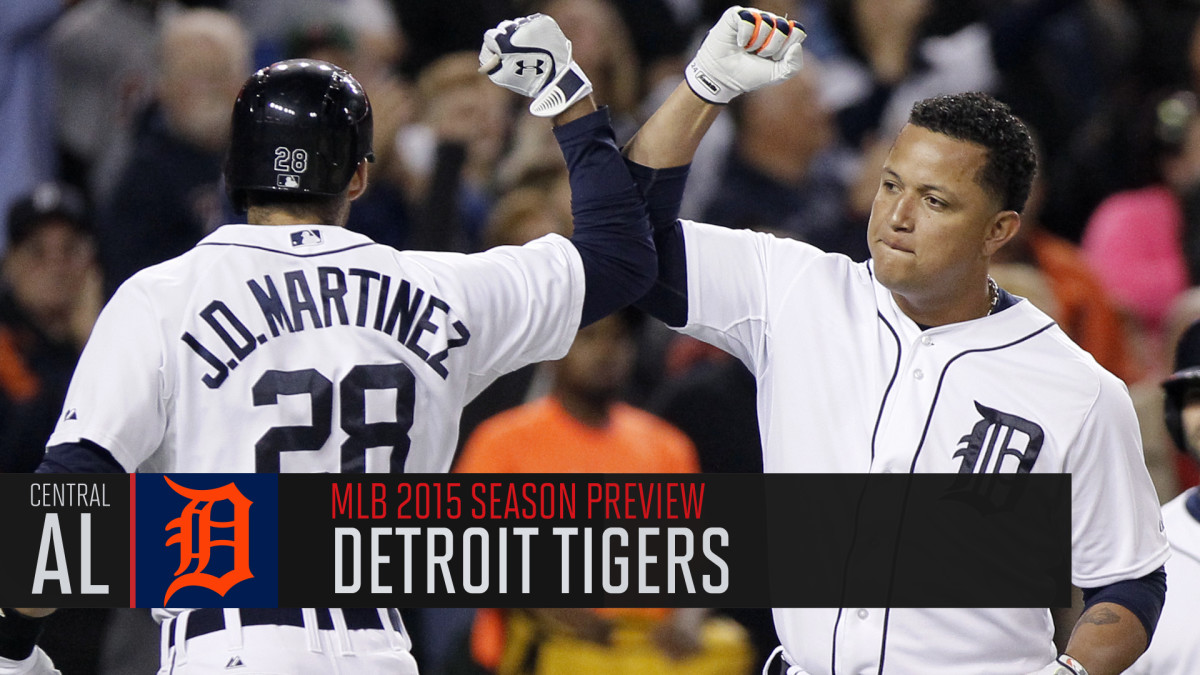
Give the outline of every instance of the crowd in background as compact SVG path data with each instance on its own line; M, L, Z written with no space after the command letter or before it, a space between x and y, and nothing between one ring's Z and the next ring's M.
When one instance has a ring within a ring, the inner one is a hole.
M138 269L177 256L223 223L238 222L220 180L232 101L251 70L283 58L320 58L345 67L360 79L373 103L376 157L370 189L352 208L348 227L397 248L472 252L572 228L565 166L545 120L527 115L520 100L476 72L481 35L501 20L541 10L557 18L623 142L681 80L682 68L727 3L703 0L7 0L0 11L0 176L0 471L31 471L56 420L75 360L106 297ZM761 0L756 7L797 18L807 27L806 67L794 80L736 99L700 147L681 216L791 237L861 260L867 256L865 229L882 159L915 100L947 91L993 92L1032 126L1041 148L1041 167L1019 236L997 256L994 275L1002 287L1035 303L1129 387L1140 416L1148 466L1163 502L1198 480L1195 466L1173 451L1162 423L1160 382L1170 368L1176 338L1200 311L1200 0ZM519 405L536 420L559 419L565 440L632 414L650 446L704 472L761 471L752 376L733 358L646 321L624 317L591 336L591 366L535 365L502 378L464 412L461 442L486 470L530 471L524 462L503 463L505 449L522 444ZM498 648L469 612L431 610L408 617L425 673L477 672ZM104 660L129 663L112 651L137 642L112 637L140 618L96 612L62 617L106 645ZM775 645L768 614L737 615L758 652ZM603 625L603 618L556 617L582 634ZM614 364L603 357L628 336L628 347ZM585 441L625 447L619 434ZM77 673L99 658L82 649ZM575 471L611 471L580 459Z

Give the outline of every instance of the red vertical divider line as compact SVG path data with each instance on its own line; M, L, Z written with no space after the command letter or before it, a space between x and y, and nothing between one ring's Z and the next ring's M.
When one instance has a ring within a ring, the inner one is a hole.
M130 526L129 531L130 553L129 564L130 574L129 607L133 608L137 607L136 602L136 474L132 473L129 475L130 483Z

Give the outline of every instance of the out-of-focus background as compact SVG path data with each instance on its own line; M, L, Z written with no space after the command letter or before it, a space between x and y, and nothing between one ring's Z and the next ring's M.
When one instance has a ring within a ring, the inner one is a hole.
M374 105L376 157L370 191L353 206L348 227L397 248L475 251L571 230L565 167L545 121L526 114L521 101L475 72L482 33L502 20L541 10L557 18L624 142L681 79L682 68L726 4L706 0L0 0L0 471L32 471L58 414L74 364L104 300L135 271L180 254L223 223L236 222L220 180L232 100L251 70L284 58L317 57L350 69L364 85ZM1019 238L1001 252L994 273L1001 286L1036 303L1129 387L1138 410L1148 466L1163 502L1197 482L1196 467L1174 450L1163 426L1159 383L1171 367L1176 337L1200 312L1200 0L762 0L757 7L797 18L807 27L806 68L793 81L736 99L706 138L692 169L682 217L790 236L860 260L866 257L865 228L882 158L914 101L938 93L983 89L1006 101L1037 132L1042 164ZM534 471L540 463L509 462L510 448L538 445L566 471L761 471L752 378L738 361L639 317L622 314L582 332L569 358L506 375L464 413L459 470ZM754 672L775 642L769 611L716 609L672 612L405 610L423 674L513 672L522 648L561 649L588 660L587 646L618 642L626 654L644 654L656 672L681 672L689 654L727 673ZM136 610L63 610L43 641L66 675L155 672L159 637L147 613ZM594 420L622 420L597 437L579 431ZM600 649L592 661L610 675L625 672ZM559 435L523 438L531 424Z

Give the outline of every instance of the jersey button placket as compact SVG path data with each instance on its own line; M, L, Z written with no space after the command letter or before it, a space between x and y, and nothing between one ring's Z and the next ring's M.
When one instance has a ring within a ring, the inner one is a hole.
M919 340L919 346L926 347L932 346L933 342L932 337L926 334L921 336ZM919 381L924 379L924 371L920 368L915 368L912 373L914 378Z
M883 610L870 611L866 608L856 608L839 629L836 642L838 659L835 672L840 673L878 673L879 647L883 638Z

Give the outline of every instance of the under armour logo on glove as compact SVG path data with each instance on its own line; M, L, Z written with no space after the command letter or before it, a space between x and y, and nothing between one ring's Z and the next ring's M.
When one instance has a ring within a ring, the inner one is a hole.
M582 71L572 60L572 46L552 17L541 13L503 22L485 33L479 57L480 71L497 84L534 100L530 103L530 112L539 117L552 117L561 113L592 91L592 85Z
M526 65L525 61L520 60L516 62L517 70L517 75L523 75L525 70L532 69L539 75L543 74L545 72L543 66L543 61L539 60L532 65Z

